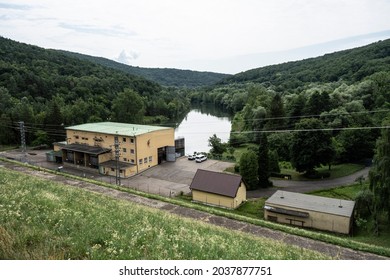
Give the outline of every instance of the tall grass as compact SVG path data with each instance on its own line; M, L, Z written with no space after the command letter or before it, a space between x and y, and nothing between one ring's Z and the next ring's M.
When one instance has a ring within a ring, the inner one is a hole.
M326 255L264 238L257 238L247 234L231 231L192 220L172 215L162 211L145 207L128 202L120 201L97 194L0 168L0 259L328 259Z

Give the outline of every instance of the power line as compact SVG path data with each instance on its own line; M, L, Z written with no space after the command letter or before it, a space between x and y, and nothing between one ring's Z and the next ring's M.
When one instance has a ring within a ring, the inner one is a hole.
M332 131L353 130L357 130L378 129L382 129L386 128L386 129L390 128L390 126L372 126L368 127L355 127L335 128L321 128L315 129L317 128L311 129L296 129L276 130L260 130L256 131L252 130L252 131L231 132L231 134L239 134L258 133L284 133L289 132L287 133L296 132L305 132L326 131Z

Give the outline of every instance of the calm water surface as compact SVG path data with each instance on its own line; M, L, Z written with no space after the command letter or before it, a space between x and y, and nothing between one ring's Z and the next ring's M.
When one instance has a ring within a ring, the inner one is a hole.
M195 152L209 152L211 147L207 145L209 138L215 134L224 142L228 142L231 129L231 120L227 117L215 116L210 113L200 109L192 109L187 115L180 124L175 130L175 138L181 137L185 138L185 154L191 154Z

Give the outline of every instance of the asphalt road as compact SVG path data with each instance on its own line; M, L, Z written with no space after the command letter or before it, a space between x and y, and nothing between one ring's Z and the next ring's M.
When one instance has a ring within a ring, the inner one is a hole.
M327 179L311 181L299 181L276 179L272 179L274 187L266 189L262 189L253 191L247 191L247 198L251 198L268 197L270 196L279 189L282 188L288 191L303 193L310 191L335 188L335 187L348 185L356 183L357 179L361 177L367 179L370 168L367 167L353 174L343 177L332 179Z

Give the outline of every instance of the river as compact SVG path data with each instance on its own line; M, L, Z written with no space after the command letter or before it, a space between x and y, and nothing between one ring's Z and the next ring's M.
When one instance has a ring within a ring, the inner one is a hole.
M191 154L195 152L209 152L211 147L207 145L209 138L215 134L220 138L222 142L227 142L229 139L231 128L231 121L229 115L226 113L222 112L214 107L207 106L203 106L198 108L193 108L184 118L180 123L175 130L175 138L184 137L185 139L185 154Z

